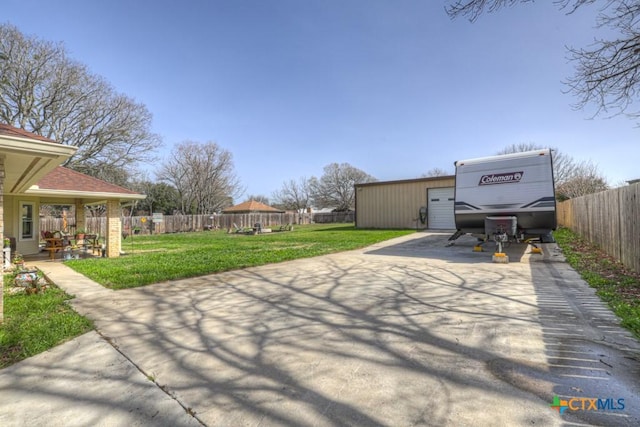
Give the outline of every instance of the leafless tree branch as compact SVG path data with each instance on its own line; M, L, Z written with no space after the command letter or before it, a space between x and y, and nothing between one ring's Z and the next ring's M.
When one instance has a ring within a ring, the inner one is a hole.
M599 15L594 24L596 29L606 30L611 36L607 38L594 38L594 43L584 48L568 48L569 59L576 64L574 74L565 81L569 92L578 98L575 108L582 108L593 104L596 108L595 116L601 114L611 115L626 114L635 118L640 117L640 111L635 111L632 107L640 92L640 0L555 0L557 7L569 15L586 5L599 4ZM533 0L459 0L445 8L451 18L465 17L475 22L483 12L494 12L502 8L522 3L529 3Z
M304 177L300 177L297 181L292 179L284 182L280 190L274 192L273 197L275 204L284 209L294 210L299 212L310 207L311 197L311 193L310 180Z
M102 78L90 73L85 66L69 59L64 46L23 35L14 25L0 24L0 50L6 58L0 62L0 120L12 125L78 148L77 153L67 161L66 166L89 173L106 169L112 170L130 168L138 162L152 160L154 156L153 152L160 143L160 138L150 131L152 116L144 105L114 91L113 87Z
M339 211L343 211L351 209L355 207L355 192L354 185L360 183L364 183L376 181L376 179L363 171L354 167L347 163L333 163L324 167L324 175L319 179L312 177L310 183L312 198L316 207L332 207Z
M555 148L551 148L553 165L554 181L557 200L563 200L605 190L609 188L605 178L599 171L596 165L591 162L577 162L566 154ZM532 143L521 143L519 144L513 144L498 152L497 154L507 154L519 152L537 150L545 147Z
M182 213L205 214L211 214L231 205L233 201L242 191L239 180L235 173L231 152L223 149L214 142L208 142L203 144L191 141L186 141L179 144L174 148L171 159L163 163L157 175L159 179L173 186L178 192L182 206Z

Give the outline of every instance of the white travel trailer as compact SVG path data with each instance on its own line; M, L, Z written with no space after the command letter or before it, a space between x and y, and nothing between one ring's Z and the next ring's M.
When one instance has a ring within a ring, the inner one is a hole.
M449 240L453 241L466 232L484 240L489 239L497 241L518 240L539 236L542 242L554 241L550 232L556 228L556 206L551 151L546 149L465 160L455 162L456 169L454 214L457 231Z

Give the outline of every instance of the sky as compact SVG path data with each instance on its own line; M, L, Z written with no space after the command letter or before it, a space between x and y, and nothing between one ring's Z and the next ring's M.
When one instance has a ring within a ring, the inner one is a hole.
M349 163L381 181L418 178L436 167L454 174L453 161L492 155L512 144L529 143L556 148L576 161L592 161L613 187L640 176L637 122L624 116L592 118L595 109L575 110L576 99L563 82L573 75L575 65L568 60L567 47L587 47L601 33L595 26L597 10L593 5L568 16L547 0L510 8L484 15L473 24L462 17L452 21L444 11L445 1L431 0L153 0L2 0L0 22L14 24L22 33L64 44L70 56L110 82L116 90L145 105L153 115L152 131L162 137L157 163L140 166L152 176L159 163L170 157L174 145L184 141L213 142L232 153L236 172L245 190L241 200L249 195L272 196L287 180L322 176L324 167L332 163Z

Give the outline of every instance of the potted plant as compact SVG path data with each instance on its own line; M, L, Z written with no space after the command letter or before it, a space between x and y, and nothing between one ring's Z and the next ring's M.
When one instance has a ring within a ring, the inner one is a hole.
M9 238L6 237L4 238L3 247L6 248L10 247L10 244L11 242Z
M85 230L81 228L76 231L75 238L77 240L82 240L84 239L86 234Z
M13 263L15 265L16 269L20 270L24 268L24 260L23 256L19 253L14 254Z

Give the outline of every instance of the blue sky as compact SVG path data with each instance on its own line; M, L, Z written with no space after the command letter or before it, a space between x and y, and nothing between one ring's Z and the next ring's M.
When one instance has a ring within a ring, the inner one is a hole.
M592 160L612 185L640 177L638 138L640 130L634 121L624 117L590 119L594 110L573 110L575 101L562 83L574 71L567 59L566 46L585 47L599 34L594 27L597 10L591 6L568 17L547 1L510 8L483 17L473 24L463 19L451 21L444 11L444 2L433 0L283 0L174 1L74 0L56 1L4 0L0 20L16 25L22 32L65 44L71 56L110 82L115 89L146 105L154 116L153 129L165 141L158 154L165 158L174 144L185 140L214 141L233 154L236 171L248 193L270 196L285 180L322 175L325 164L346 162L381 180L414 179L436 167L452 172L455 160L491 155L513 143L534 143L558 148L575 160ZM144 165L152 173L155 165Z

